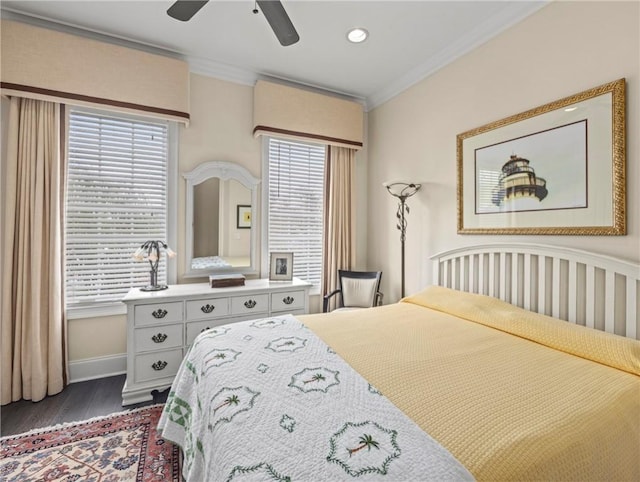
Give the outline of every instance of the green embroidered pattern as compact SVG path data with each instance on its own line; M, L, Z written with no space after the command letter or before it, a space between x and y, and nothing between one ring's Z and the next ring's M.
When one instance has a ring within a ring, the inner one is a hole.
M261 393L252 390L247 387L242 386L233 388L224 387L213 396L210 402L211 411L209 417L208 429L213 430L219 423L229 423L237 415L252 409L256 398Z
M338 376L340 371L333 371L323 367L318 367L314 368L307 368L293 375L291 381L288 386L299 390L305 393L316 391L327 393L330 388L339 384L340 382Z
M401 451L396 441L397 431L384 428L373 420L358 423L348 422L329 439L330 450L326 460L335 463L342 467L351 477L357 477L370 473L378 473L382 475L386 475L391 462L400 456Z
M199 383L199 378L195 365L189 360L185 360L185 366L188 371L191 372L194 378L196 383Z
M269 368L270 367L263 363L262 362L259 366L258 364L257 370L264 374Z
M240 466L235 466L226 481L229 482L240 479L244 475L255 474L249 480L256 480L255 475L263 474L260 480L279 482L291 482L291 478L280 474L268 463L263 462L257 465L248 467Z
M282 337L277 339L270 341L265 348L266 349L276 352L293 352L300 349L305 347L307 340L302 338L294 337Z
M235 350L226 348L224 349L214 349L209 352L204 358L204 363L203 374L206 374L210 369L215 367L219 367L225 364L233 362L242 353Z
M292 433L294 430L296 423L295 419L285 414L281 418L280 422L280 426L284 429L290 433Z
M256 320L249 325L256 328L274 328L281 325L285 324L286 319L278 318L266 318L264 319Z
M222 327L218 327L208 330L202 334L198 336L192 346L192 350L204 340L219 337L224 335L230 331L230 329L227 325Z
M171 403L167 403L167 407L169 407L169 419L173 422L185 428L189 427L190 422L191 418L192 412L191 406L184 400L174 395L172 398Z
M373 394L382 396L381 395L383 394L381 392L370 384L368 384L368 391Z

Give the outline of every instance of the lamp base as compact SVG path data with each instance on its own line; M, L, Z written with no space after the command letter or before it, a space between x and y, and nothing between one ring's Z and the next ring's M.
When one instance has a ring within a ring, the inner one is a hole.
M139 288L142 291L158 291L168 289L168 286L166 285L147 285L149 286Z

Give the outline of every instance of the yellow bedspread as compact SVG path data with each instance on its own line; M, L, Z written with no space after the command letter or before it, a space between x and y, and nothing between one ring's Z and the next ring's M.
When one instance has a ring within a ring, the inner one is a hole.
M301 320L337 352L366 379L463 463L477 479L489 481L518 480L638 481L640 474L640 342L600 333L529 312L492 298L434 287L394 305L352 312L301 316Z

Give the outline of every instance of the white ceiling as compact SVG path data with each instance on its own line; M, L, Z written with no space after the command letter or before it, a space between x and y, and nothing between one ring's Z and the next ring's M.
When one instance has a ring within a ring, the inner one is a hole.
M362 101L371 109L544 6L547 1L371 1L365 0L341 1L282 0L283 4L300 36L300 42L286 48L280 45L262 14L253 15L254 2L245 0L212 0L186 24L168 17L166 11L173 1L55 1L1 1L3 17L23 20L45 26L44 20L66 25L59 29L75 31L73 27L108 36L145 45L146 50L162 49L189 61L191 71L241 83L253 84L258 77L273 77L342 94ZM365 27L371 34L363 44L351 44L346 39L346 31L353 26Z

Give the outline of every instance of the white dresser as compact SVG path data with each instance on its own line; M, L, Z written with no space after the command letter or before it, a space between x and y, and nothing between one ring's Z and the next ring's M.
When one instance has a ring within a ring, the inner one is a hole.
M287 314L303 314L309 311L309 291L311 284L294 278L292 282L271 282L265 279L247 280L242 287L210 288L208 283L172 285L164 291L144 292L134 287L122 300L127 306L127 377L122 394L124 405L152 400L151 390L163 390L170 386L187 349L199 333L213 327L244 320Z

